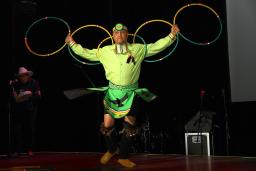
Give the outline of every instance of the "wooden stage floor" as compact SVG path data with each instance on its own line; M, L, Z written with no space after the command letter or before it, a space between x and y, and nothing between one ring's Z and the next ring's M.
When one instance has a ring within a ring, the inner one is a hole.
M125 171L129 170L136 171L256 171L256 157L227 156L188 156L177 154L131 154L130 159L135 162L137 166L133 168L124 168L116 162L118 156L116 156L106 165L102 165L99 163L99 159L103 153L83 152L39 152L30 157L26 156L22 156L14 158L6 156L1 156L0 161L0 171Z

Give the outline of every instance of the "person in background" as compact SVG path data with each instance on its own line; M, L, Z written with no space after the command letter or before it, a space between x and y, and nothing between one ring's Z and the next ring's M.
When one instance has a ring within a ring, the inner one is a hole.
M39 103L41 99L41 93L40 86L38 80L32 78L34 72L28 70L24 67L19 67L17 72L19 73L15 74L16 79L10 81L11 89L12 109L10 126L11 130L11 155L17 156L24 153L32 157L34 148L35 141L35 137L36 119Z

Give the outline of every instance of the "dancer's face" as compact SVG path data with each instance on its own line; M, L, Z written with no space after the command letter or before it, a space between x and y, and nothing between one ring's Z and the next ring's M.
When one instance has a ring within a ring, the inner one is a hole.
M127 30L122 30L120 31L113 31L113 38L115 43L118 44L122 44L127 42L128 32Z

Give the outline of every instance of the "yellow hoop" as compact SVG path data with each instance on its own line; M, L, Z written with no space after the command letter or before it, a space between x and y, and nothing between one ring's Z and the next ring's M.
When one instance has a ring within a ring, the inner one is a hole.
M94 27L99 28L105 31L109 36L110 38L111 36L112 45L114 42L112 38L112 36L108 30L103 27L99 25L89 24L90 25L85 25L78 28L73 32L72 32L71 36L72 36L78 31L84 28L90 27Z
M113 37L111 36L112 37L108 37L102 40L99 44L97 48L97 56L98 54L100 46L101 48L102 43L103 43L109 39ZM135 37L137 35L130 33L127 35ZM145 42L144 39L138 36L142 41L144 44L145 46Z
M99 49L102 44L103 43L109 39L112 39L113 42L113 39L111 35L110 37L108 37L102 40L97 47L97 54L96 55L98 56ZM113 44L113 43L112 42L112 44Z
M177 23L176 22L177 15L184 9L191 6L202 6L208 8L210 10L219 18L219 16L215 10L208 6L204 4L200 3L190 3L192 4L188 4L180 8L176 13L173 19L173 24Z
M147 24L154 22L160 22L168 24L171 28L173 25L169 22L165 20L157 19L153 19L155 20L150 20L146 22L139 26L137 30L135 32L133 41L135 44L135 37L136 37L138 32L141 28ZM162 60L166 58L172 54L176 48L178 44L179 40L178 42L179 39L177 34L177 36L176 43L174 47L168 54L163 57L159 58L160 59L150 60L144 59L145 62L157 62Z
M85 25L78 28L73 32L72 32L71 36L73 36L75 33L84 28L90 27L94 27L99 28L105 31L109 36L110 37L105 38L108 39L110 38L113 45L114 42L112 36L108 30L103 27L99 25L89 24L90 25ZM78 59L71 53L70 49L69 47L69 52L72 57L79 62L83 64L92 65L96 65L101 63L96 62L92 62L88 63L90 62L85 62ZM102 41L100 44L101 44L104 42ZM98 50L97 53L96 55L98 55ZM105 39L103 40L106 41ZM99 47L98 45L98 47L97 50Z
M215 10L208 6L204 4L198 3L191 3L193 4L189 4L182 7L177 11L173 19L173 24L177 23L176 22L177 15L184 9L189 7L192 6L200 6L205 7L211 11L215 14L219 22L219 32L217 36L212 41L206 42L196 42L189 39L184 36L183 34L179 33L181 36L183 38L189 42L197 45L208 45L214 42L218 39L219 39L220 36L222 31L222 23L219 16Z
M145 22L137 28L137 29L134 34L133 43L135 43L135 38L138 32L141 28L147 24L154 22L162 22L167 24L171 26L172 28L172 24L169 22L165 20L157 19L153 19L155 20L150 20Z

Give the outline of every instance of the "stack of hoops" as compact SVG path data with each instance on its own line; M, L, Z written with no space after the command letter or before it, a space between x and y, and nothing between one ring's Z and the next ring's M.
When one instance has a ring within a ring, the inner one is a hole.
M39 19L32 23L28 28L25 34L25 38L24 38L26 49L27 47L28 51L37 56L47 57L55 54L59 52L66 46L65 42L55 50L51 52L47 53L41 53L34 51L31 47L28 39L31 28L35 25L41 22L46 22L49 20L55 20L55 21L63 23L67 30L67 34L64 36L67 36L70 32L71 36L73 36L82 29L94 27L102 30L108 34L108 37L104 39L98 44L97 49L98 49L98 51L102 44L108 40L111 40L112 45L114 42L112 36L108 30L102 26L93 24L85 25L78 28L74 31L71 34L70 28L67 22L64 20L60 18L56 17L46 17ZM220 18L216 11L210 7L204 4L200 3L192 3L184 6L179 9L176 13L173 19L173 24L176 24L177 16L184 10L190 7L197 6L206 8L216 16L218 20L219 26L217 33L218 33L213 40L212 40L205 42L197 42L192 40L188 38L180 32L179 32L175 41L176 41L175 45L174 46L167 55L157 59L149 59L145 58L144 61L147 62L157 62L167 58L168 57L174 52L178 45L179 41L179 36L191 43L197 45L209 45L213 43L218 40L221 34L222 30L222 23ZM153 19L155 20L151 20L147 21L139 26L136 30L134 34L130 34L127 36L132 36L133 38L133 43L135 43L136 38L139 38L145 46L147 45L145 41L142 37L138 35L139 31L146 25L151 23L156 22L164 23L171 27L173 27L171 23L165 20L157 19ZM98 62L92 62L90 61L86 62L82 60L81 60L72 53L69 46L67 46L70 54L73 58L73 59L82 64L89 65L96 65L101 64ZM145 50L145 54L146 56L146 52Z

